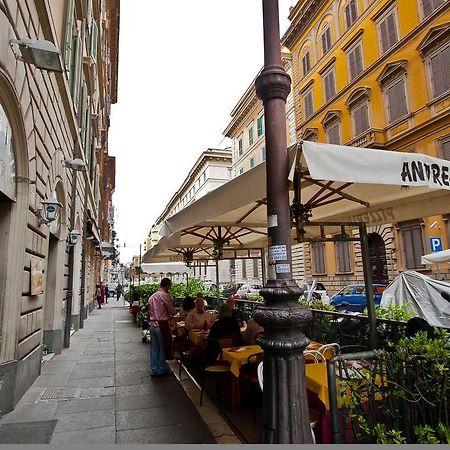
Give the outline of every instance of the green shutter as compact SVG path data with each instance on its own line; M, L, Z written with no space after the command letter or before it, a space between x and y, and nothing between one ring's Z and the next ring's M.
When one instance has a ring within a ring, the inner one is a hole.
M66 9L65 16L66 14L65 23L65 28L64 51L64 60L66 72L70 70L71 61L72 45L73 44L72 37L73 30L74 12L74 0L66 0Z
M82 44L81 33L78 32L76 37L75 52L74 63L73 74L71 74L71 90L73 102L75 109L78 115L78 111L80 100L80 86L81 82L82 60Z
M263 120L263 116L261 116L257 118L257 134L259 138L263 133L263 123L262 125Z
M81 124L80 122L81 128L80 132L81 134L81 140L83 147L85 144L85 140L84 142L86 131L86 127L87 105L88 100L87 97L87 86L85 82L83 82L82 91L82 96L81 94L82 99L81 104L81 111L79 115L81 119Z
M91 29L91 34L90 39L91 37L90 44L90 55L94 61L95 62L96 62L97 50L97 46L98 28L97 24L95 20L92 20Z

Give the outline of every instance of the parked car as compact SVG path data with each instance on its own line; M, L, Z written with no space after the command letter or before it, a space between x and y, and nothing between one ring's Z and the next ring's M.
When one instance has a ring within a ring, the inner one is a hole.
M330 304L330 299L328 295L327 291L325 287L321 282L317 282L314 280L311 281L303 281L300 287L303 289L303 298L307 300L311 300L313 296L321 300L325 304Z
M112 282L111 282L107 284L108 288L109 296L115 296L116 292L117 284Z
M240 288L243 284L244 283L228 283L223 285L222 292L223 296L227 298L232 295L236 294L236 293Z
M346 286L330 298L330 304L340 310L343 310L355 312L363 312L367 306L365 290L365 285L360 284ZM381 284L373 284L374 294L374 301L376 306L380 304L382 295L386 286Z
M210 281L206 281L202 283L204 284L203 285L206 290L213 290L217 289L217 287L216 283Z
M255 295L260 295L259 293L262 288L262 286L258 284L252 284L254 283L250 284L243 284L237 291L235 295L235 296L239 296L238 298L244 299L248 299L250 296Z

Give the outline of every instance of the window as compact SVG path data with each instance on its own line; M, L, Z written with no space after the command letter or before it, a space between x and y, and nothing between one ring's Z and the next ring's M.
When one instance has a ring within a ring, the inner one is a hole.
M255 165L255 160L253 156L252 158L250 158L249 164L250 168L253 168Z
M325 266L325 247L324 243L314 243L312 245L313 267L314 274L324 274L326 273Z
M247 128L248 134L248 140L249 146L252 146L253 144L253 124L252 124Z
M314 112L313 99L313 90L311 87L311 89L303 94L304 110L304 112L305 120L311 116Z
M308 141L313 142L317 142L317 138L318 134L317 128L309 128L305 130L302 136L302 139Z
M422 0L422 4L423 14L425 18L429 15L436 9L441 5L443 4L445 0Z
M309 72L311 68L311 63L310 54L309 50L303 55L302 60L302 65L303 77L305 77Z
M241 136L238 141L238 155L241 156L242 156L243 152L243 140L242 136Z
M333 68L323 76L324 92L325 102L328 102L331 98L335 96L336 93L335 76L334 68Z
M259 274L258 265L258 261L257 259L253 259L253 278L258 278Z
M368 130L370 128L369 121L369 112L368 103L369 102L365 101L357 105L353 108L351 113L353 121L354 128L354 132L355 136L357 136Z
M340 144L340 122L336 121L328 127L327 128L326 130L329 144Z
M433 99L449 91L450 91L450 42L447 43L428 58L429 63L432 87L433 91Z
M382 54L389 50L398 40L397 23L395 10L391 10L379 21L378 25L379 37L380 35L381 52Z
M324 55L328 52L332 45L331 38L331 28L329 25L322 34L321 36L322 54L323 55Z
M356 0L350 0L345 7L345 11L344 9L345 15L346 27L350 29L351 26L356 20L358 16L357 9L357 4Z
M407 224L400 224L400 228L403 241L405 262L405 269L412 269L423 268L420 257L424 255L424 250L422 234L422 225L418 222L414 222Z
M262 161L265 161L266 159L266 148L264 145L262 148L261 154L262 152Z
M356 78L363 70L362 44L359 42L355 45L348 51L347 56L349 71L349 77L350 81Z
M340 241L335 243L336 268L338 273L347 273L352 271L351 256L351 247L350 242Z
M385 89L386 96L389 119L389 123L392 123L408 114L407 101L406 103L405 80L402 76L402 78L396 80L389 86Z
M257 134L258 138L264 134L264 114L257 118Z
M247 278L247 273L246 260L242 260L242 278L245 279Z
M240 167L239 172L239 174L243 174L244 172L244 168L242 167Z
M446 137L440 141L440 152L441 158L445 159L450 161L450 136L448 136Z

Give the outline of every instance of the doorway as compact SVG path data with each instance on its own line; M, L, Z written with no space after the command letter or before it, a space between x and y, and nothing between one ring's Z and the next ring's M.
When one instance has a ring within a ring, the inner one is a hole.
M369 253L371 271L372 283L386 284L389 282L388 275L388 269L385 243L382 237L377 233L372 233L368 235Z

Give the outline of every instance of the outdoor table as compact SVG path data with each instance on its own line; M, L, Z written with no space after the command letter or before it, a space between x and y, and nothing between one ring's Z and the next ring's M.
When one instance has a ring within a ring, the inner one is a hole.
M190 331L189 334L189 339L194 345L198 345L199 343L200 342L208 338L209 331Z
M240 389L239 382L240 370L243 365L246 364L250 355L263 352L262 348L258 345L250 345L248 346L234 347L222 349L222 359L226 361L230 362L230 371L232 375L231 392L231 402L233 407L239 407L240 403Z

